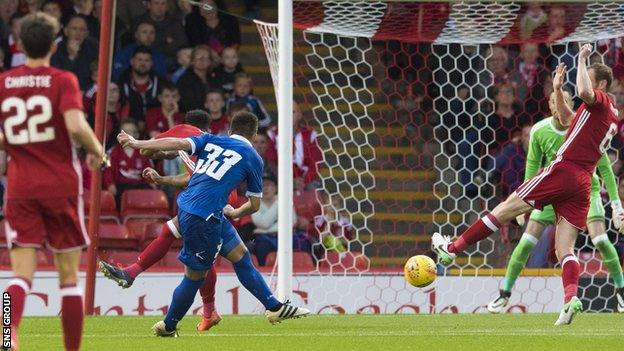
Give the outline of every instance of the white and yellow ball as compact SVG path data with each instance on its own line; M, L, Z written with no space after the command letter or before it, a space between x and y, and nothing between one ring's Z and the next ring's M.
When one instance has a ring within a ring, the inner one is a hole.
M404 266L404 279L410 284L416 287L424 287L430 285L436 278L436 264L430 257L423 255L417 255L408 259Z

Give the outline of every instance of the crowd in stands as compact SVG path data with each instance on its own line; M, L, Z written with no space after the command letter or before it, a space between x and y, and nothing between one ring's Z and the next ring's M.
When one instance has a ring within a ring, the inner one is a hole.
M151 138L185 121L185 112L198 109L207 111L211 119L208 132L226 136L231 114L241 110L251 111L259 117L260 130L253 144L265 161L265 187L261 210L258 214L239 220L237 225L246 241L255 248L259 263L263 266L267 254L276 249L277 193L276 178L278 148L276 122L253 91L252 77L245 72L245 65L239 58L239 48L243 46L239 21L236 17L214 10L210 11L189 5L187 1L164 0L125 0L117 2L111 82L109 86L105 127L106 147L111 159L111 166L104 171L102 188L114 195L119 209L123 193L128 190L157 188L142 177L143 168L152 167L164 175L175 175L184 171L179 161L152 161L134 150L121 148L116 141L116 135L122 130L138 138ZM56 42L58 47L51 60L53 66L73 72L77 76L84 99L84 105L90 124L94 125L97 88L98 47L102 0L1 0L0 5L0 72L21 65L26 61L16 42L21 20L28 12L43 11L58 19L62 26ZM297 192L314 191L319 185L317 163L321 157L314 130L301 123L302 113L295 103L294 171ZM311 252L310 242L320 241L314 229L314 218L300 218L295 214L295 249ZM246 0L247 16L257 16L259 10L257 1ZM200 0L216 9L227 10L225 1ZM170 204L179 190L164 189L170 197ZM90 186L88 173L84 181L85 189ZM241 189L241 204L245 200Z

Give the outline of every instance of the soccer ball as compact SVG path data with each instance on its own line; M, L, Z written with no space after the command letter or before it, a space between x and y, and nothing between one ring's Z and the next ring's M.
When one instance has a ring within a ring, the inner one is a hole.
M417 255L408 259L404 266L404 279L410 284L416 287L424 287L429 285L436 279L436 264L430 257L423 255Z

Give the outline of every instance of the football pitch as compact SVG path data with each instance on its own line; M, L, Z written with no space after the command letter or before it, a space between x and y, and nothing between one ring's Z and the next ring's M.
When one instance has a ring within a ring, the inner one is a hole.
M270 325L261 315L247 316L225 316L220 324L207 333L198 333L194 327L200 318L196 316L187 316L180 324L180 338L157 338L151 335L151 326L160 319L156 316L132 317L90 317L86 319L82 350L219 350L248 350L252 351L271 350L432 350L567 350L622 350L624 343L624 316L616 314L580 314L571 326L559 327L552 326L557 316L553 314L480 315L315 315L297 320L290 320L278 325ZM21 350L62 350L62 341L59 319L50 317L25 317L21 327Z

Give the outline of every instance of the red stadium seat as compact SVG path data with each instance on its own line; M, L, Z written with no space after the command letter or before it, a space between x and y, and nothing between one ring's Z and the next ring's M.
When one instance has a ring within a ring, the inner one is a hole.
M142 245L144 249L150 242L160 235L162 227L166 222L159 222L157 223L151 223L147 225L144 231L144 235L142 241ZM173 249L177 249L181 248L183 243L181 239L176 239L173 243L170 248Z
M335 251L328 251L325 255L325 259L321 261L323 268L336 272L361 272L367 270L369 265L368 260L365 256L358 252L347 252L339 253Z
M148 235L148 227L153 226L159 227L165 222L161 219L156 218L150 219L132 219L132 218L125 222L125 226L127 227L130 237L135 238L141 243L145 240L146 235Z
M316 191L306 191L294 196L294 201L295 211L298 216L305 217L313 223L315 216L320 215L321 213L321 208L316 195Z
M134 189L132 190L127 190L122 194L121 209L121 216L124 223L125 223L130 219L140 218L141 219L164 219L166 220L170 218L169 205L166 195L162 190L142 189Z
M0 223L0 248L4 248L8 247L5 230L5 220L2 220Z
M315 270L315 265L313 264L311 256L306 252L299 251L295 251L293 254L293 271L298 272L307 272ZM271 267L275 264L276 258L276 252L272 252L267 255L266 260L266 265Z
M119 217L116 204L115 197L108 191L102 189L101 195L100 208L100 220L106 222L111 222L120 223ZM88 219L90 204L90 193L86 192L83 196L85 208L85 214Z
M100 226L99 242L102 249L127 249L134 250L138 249L140 240L131 236L125 225L106 223L102 223Z

